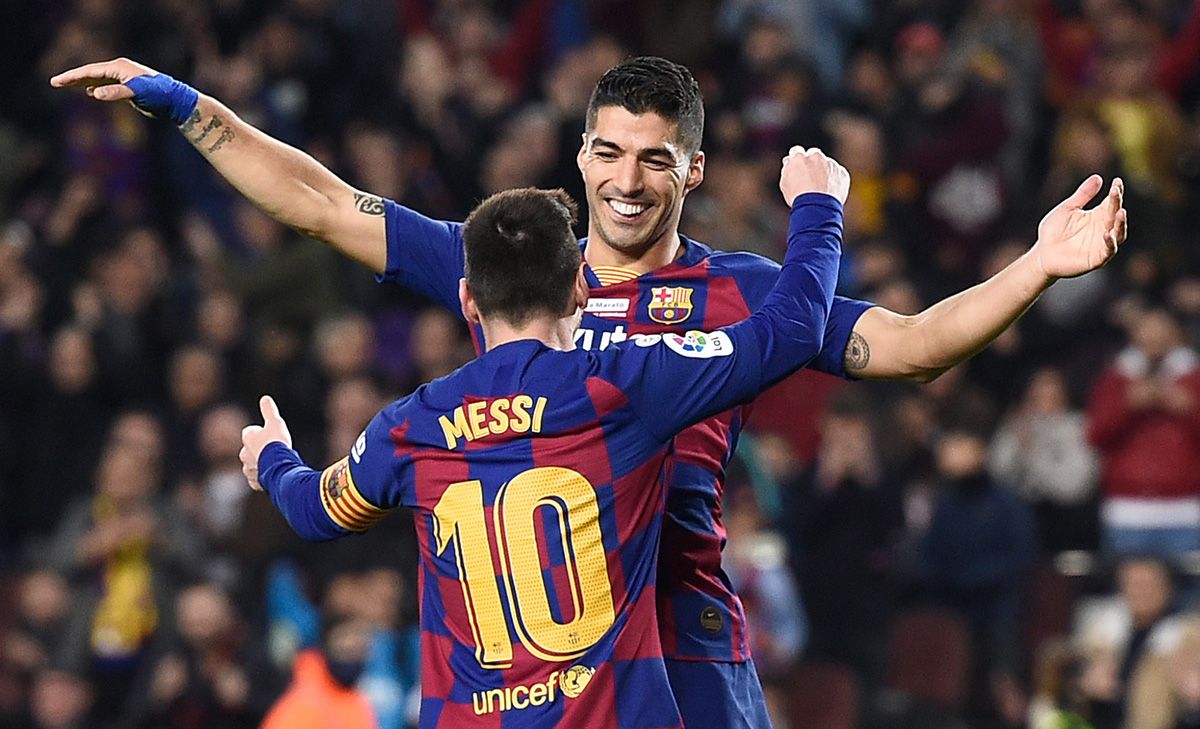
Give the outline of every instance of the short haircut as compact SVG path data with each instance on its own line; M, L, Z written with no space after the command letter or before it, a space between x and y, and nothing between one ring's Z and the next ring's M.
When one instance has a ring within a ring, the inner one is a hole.
M465 276L481 315L501 318L518 327L537 315L561 316L568 306L581 260L581 252L572 227L576 220L578 206L563 189L520 188L499 192L487 198L474 209L466 221L463 231L466 258Z
M701 147L704 124L704 112L703 101L698 83L687 68L664 58L653 56L642 56L626 60L610 69L600 78L588 103L586 127L589 132L595 127L598 109L607 106L619 106L636 115L653 112L676 125L678 142L689 156L696 153Z

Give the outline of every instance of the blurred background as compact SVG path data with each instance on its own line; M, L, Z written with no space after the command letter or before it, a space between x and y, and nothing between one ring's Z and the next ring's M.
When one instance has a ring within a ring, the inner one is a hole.
M517 185L562 186L584 202L575 160L589 91L602 72L630 54L655 53L689 65L707 98L707 181L686 202L682 232L715 247L781 258L787 219L776 188L779 159L790 145L822 146L853 173L840 292L911 314L998 271L1032 244L1040 216L1091 172L1125 177L1130 241L1109 268L1058 285L986 351L928 385L847 383L805 372L760 399L737 455L726 496L727 568L748 607L756 659L779 729L878 727L1190 729L1200 726L1200 224L1200 3L1193 0L217 0L47 0L0 3L4 100L0 108L0 727L57 728L257 727L291 682L343 718L337 726L409 727L419 682L412 523L395 514L366 536L314 547L297 541L264 496L249 493L238 465L239 436L264 391L278 398L301 453L318 467L343 456L378 408L473 355L460 321L275 223L240 199L169 125L47 85L49 76L77 64L125 55L194 84L270 134L305 149L354 185L437 217L460 220L483 195ZM340 709L308 660L319 656L369 710Z

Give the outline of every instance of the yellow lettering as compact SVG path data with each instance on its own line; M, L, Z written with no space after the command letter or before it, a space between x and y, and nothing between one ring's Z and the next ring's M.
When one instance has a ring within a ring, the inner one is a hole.
M547 685L539 682L532 685L529 690L529 704L535 706L539 706L546 702L547 689Z
M479 438L485 436L488 432L485 426L485 417L484 413L487 403L483 401L471 402L466 406L467 416L470 426L470 432L473 434L473 438L469 435L469 439Z
M515 396L512 400L512 408L513 420L510 428L517 433L524 433L529 431L531 422L529 411L533 404L533 399L524 394Z
M488 426L490 432L495 435L503 434L509 430L510 419L508 413L510 404L507 398L500 398L491 403L490 411L491 421Z
M465 436L469 439L472 437L469 431L468 424L461 407L455 409L453 413L454 419L453 424L446 415L439 416L439 423L443 430L445 436L448 449L452 450L456 448L458 444L458 439Z
M477 715L482 715L489 712L485 695L480 692L476 692L472 694L474 713Z
M539 397L537 400L536 406L533 417L532 431L535 433L540 433L542 429L542 419L547 403L547 398L543 397Z
M525 686L518 686L513 688L511 694L511 704L513 708L520 709L525 709L528 705L528 698L521 698L521 693L529 694L530 692L529 688Z
M555 699L555 689L558 683L558 672L554 671L550 675L545 684L548 694L548 701L553 702Z
M503 711L504 709L504 702L505 698L502 689L493 689L488 691L487 690L488 713L498 710Z

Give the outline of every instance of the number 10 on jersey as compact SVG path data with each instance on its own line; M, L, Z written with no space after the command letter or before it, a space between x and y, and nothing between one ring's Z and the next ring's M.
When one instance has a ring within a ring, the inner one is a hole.
M494 572L491 552L494 541L501 566L506 605L520 641L534 655L546 661L565 661L580 656L600 639L616 620L599 519L599 506L594 488L580 473L560 467L541 467L521 472L498 491L493 508L494 536L489 534L483 501L482 482L474 480L450 484L434 509L436 552L439 557L452 542L455 546L458 574L476 648L476 658L484 668L499 669L512 665L512 647L499 585ZM552 509L551 527L558 530L563 551L569 592L563 614L571 607L570 620L562 624L553 617L534 528L542 508Z

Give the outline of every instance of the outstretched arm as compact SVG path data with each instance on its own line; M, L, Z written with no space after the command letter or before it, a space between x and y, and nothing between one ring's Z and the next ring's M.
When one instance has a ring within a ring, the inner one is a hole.
M1039 225L1037 242L1026 254L986 281L935 304L919 314L905 316L877 307L867 310L857 322L844 354L844 366L849 375L866 379L905 379L928 382L980 351L1016 321L1056 279L1082 275L1106 264L1116 253L1127 233L1127 215L1122 205L1123 182L1115 178L1104 201L1089 211L1081 208L1101 190L1103 180L1095 174L1082 183L1078 190L1048 213Z
M124 58L74 68L50 79L54 87L84 87L91 98L108 102L127 100L146 115L173 121L190 143L241 193L276 220L321 241L381 274L386 266L386 244L383 199L354 189L303 151L280 142L247 123L220 102L143 65Z

